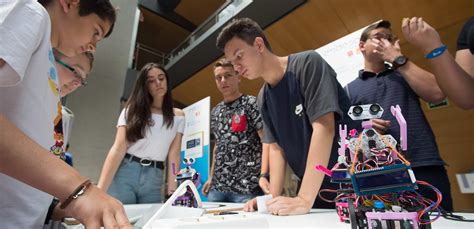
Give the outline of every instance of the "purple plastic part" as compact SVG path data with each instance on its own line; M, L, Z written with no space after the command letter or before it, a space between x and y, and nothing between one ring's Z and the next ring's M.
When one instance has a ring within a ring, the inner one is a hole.
M395 106L391 106L391 112L393 116L395 116L399 124L400 128L400 141L401 149L405 151L407 150L407 124L405 119L402 114L401 109L398 104Z
M339 125L339 129L340 143L340 149L339 147L338 152L340 156L344 156L347 146L346 140L347 134L347 125L344 125L344 128L342 128L342 125Z
M368 229L372 229L372 220L393 220L402 221L411 220L413 223L413 229L418 229L418 219L417 212L366 212L367 221Z
M372 121L370 120L366 121L363 121L362 123L362 127L365 129L371 129L372 127Z
M196 197L195 199L194 193L189 186L188 188L187 186L186 192L182 195L176 198L175 202L171 205L176 206L183 206L196 208L198 207ZM194 173L190 179L194 184L197 188L199 188L201 179L199 173ZM187 163L186 173L190 171L191 169L190 164L188 165ZM177 182L179 186L182 182L182 180Z
M396 160L398 159L398 156L396 152L392 150L390 150L392 158Z
M172 171L174 176L178 175L177 174L176 170L175 169L175 164L173 161L172 166Z

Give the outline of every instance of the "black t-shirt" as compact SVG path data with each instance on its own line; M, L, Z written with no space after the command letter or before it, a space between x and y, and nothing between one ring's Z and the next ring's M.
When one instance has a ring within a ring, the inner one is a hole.
M229 103L221 102L214 107L211 112L211 128L216 140L216 149L214 173L211 189L221 192L226 192L242 194L250 194L257 195L262 192L258 184L261 167L261 161L262 145L257 131L263 129L262 119L257 106L256 96L243 95L236 100Z
M474 17L471 17L464 25L459 35L457 42L457 50L468 49L469 49L472 54L474 55Z
M349 122L344 114L349 109L349 100L336 78L336 73L331 67L318 53L313 50L309 50L304 52L293 54L288 57L288 65L285 73L281 81L273 88L265 83L259 94L259 104L264 122L264 134L263 141L266 143L278 143L284 151L287 162L298 177L302 178L306 168L307 157L313 129L311 123L327 113L334 112L336 121L335 126L336 135L334 139L329 166L330 169L334 164L337 158L338 123L344 123L345 124Z

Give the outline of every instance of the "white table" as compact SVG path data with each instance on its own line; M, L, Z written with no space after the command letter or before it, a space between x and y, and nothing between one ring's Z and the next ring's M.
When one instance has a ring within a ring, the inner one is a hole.
M312 209L309 214L292 216L275 216L266 214L262 214L268 221L269 228L329 228L333 229L340 228L351 228L349 224L340 222L339 218L335 210ZM432 228L437 229L474 229L474 223L464 222L449 220L442 217L432 224ZM148 210L152 206L149 204L143 204L141 205L125 205L125 209L129 218L132 220L138 217ZM210 210L242 207L244 204L224 203L205 203L203 207ZM85 228L81 225L67 225L63 223L59 228L74 229ZM474 220L474 213L457 213L457 215L463 216L467 219ZM208 207L214 207L219 204L226 206L213 209ZM247 213L239 212L239 214L260 214L255 212ZM192 226L187 228L192 229Z
M269 224L269 228L339 228L351 228L350 224L348 224L341 222L335 210L323 209L312 209L309 213L304 215L286 216L276 216L267 214L263 214L267 220ZM474 223L470 222L464 222L449 220L441 217L432 224L432 228L436 229L440 228L441 229L474 229ZM474 220L474 213L456 213L454 214L463 216L467 219ZM227 206L222 208L231 208L243 206L242 204L226 203L219 203L222 204L226 204ZM257 213L251 213L254 214L259 214Z

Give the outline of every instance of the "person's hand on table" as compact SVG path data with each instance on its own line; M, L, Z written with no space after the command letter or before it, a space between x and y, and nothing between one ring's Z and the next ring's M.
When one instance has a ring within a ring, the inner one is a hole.
M245 203L243 210L247 212L252 212L257 210L257 202L256 198L254 198L250 200Z
M105 228L133 228L128 219L125 213L125 211L121 202L110 196L94 185L91 185L82 195L70 203L65 209L64 215L71 216L84 224L85 228L99 228L102 226Z
M284 216L289 215L296 215L305 214L309 212L313 204L306 200L305 201L302 197L296 196L298 197L287 197L279 196L277 197L272 199L266 202L267 206L268 212L274 215Z

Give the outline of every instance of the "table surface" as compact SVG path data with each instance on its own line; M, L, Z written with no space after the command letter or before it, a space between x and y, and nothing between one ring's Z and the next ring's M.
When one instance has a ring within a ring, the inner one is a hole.
M345 228L351 228L349 224L340 222L339 218L335 210L323 209L312 209L309 214L290 216L277 216L266 214L260 214L265 217L267 220L269 228ZM465 222L449 220L441 217L431 225L435 229L442 228L440 229L465 228L474 229L474 222ZM125 205L125 209L130 220L134 221L150 208L152 204L139 204L137 205ZM204 203L204 208L208 210L226 209L233 208L242 207L244 204L226 203ZM85 228L81 225L66 225L63 222L59 228L74 229ZM474 213L455 213L456 215L460 215L470 220L474 220ZM247 214L259 214L256 211L251 213L244 213Z

